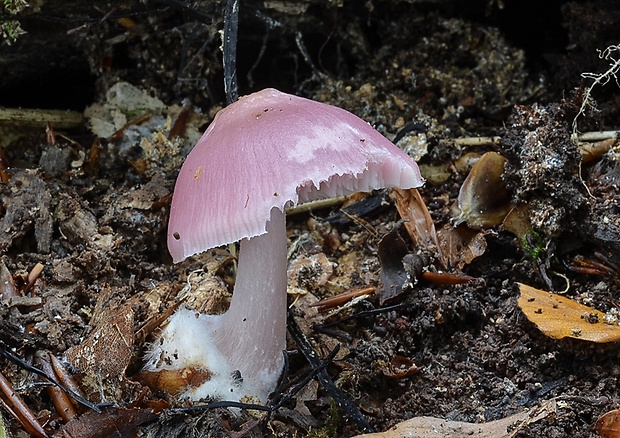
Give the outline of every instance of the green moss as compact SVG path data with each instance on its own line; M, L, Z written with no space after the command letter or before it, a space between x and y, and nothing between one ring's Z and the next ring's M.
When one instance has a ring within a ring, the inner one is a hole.
M545 251L545 247L542 236L537 232L532 229L522 237L522 246L524 249L530 256L534 262L538 262L541 254Z
M328 409L325 422L322 428L314 430L310 430L307 435L307 438L334 438L338 437L338 430L339 416L337 408L335 402L331 400L329 409Z

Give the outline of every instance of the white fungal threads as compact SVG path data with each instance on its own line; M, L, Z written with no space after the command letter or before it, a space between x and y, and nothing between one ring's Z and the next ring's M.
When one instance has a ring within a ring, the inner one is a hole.
M198 387L188 386L180 390L179 398L195 400L206 399L217 399L238 401L252 391L244 382L243 378L221 353L213 340L214 334L219 328L221 324L222 315L202 315L186 308L181 308L171 317L161 335L144 357L146 361L143 370L147 372L157 372L163 370L183 370L192 369L208 371L211 377Z

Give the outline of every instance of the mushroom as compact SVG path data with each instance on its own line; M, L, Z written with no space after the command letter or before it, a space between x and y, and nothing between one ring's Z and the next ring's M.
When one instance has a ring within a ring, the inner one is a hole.
M410 188L422 186L423 181L416 163L363 120L343 109L270 89L266 89L242 98L219 112L187 158L180 171L173 194L168 233L168 247L175 263L201 251L240 240L238 267L230 308L223 315L204 315L182 308L173 315L148 353L144 370L151 373L190 370L193 377L179 395L194 400L205 398L236 400L252 395L264 403L276 385L282 370L286 345L287 269L287 243L284 208L303 202L388 187Z

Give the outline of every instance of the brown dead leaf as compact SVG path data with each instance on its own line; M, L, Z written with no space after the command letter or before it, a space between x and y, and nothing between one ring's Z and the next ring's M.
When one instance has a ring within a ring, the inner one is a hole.
M529 217L529 208L527 204L521 203L510 211L506 216L502 224L502 228L516 235L521 242L532 230L532 226Z
M511 208L510 197L502 177L507 159L495 152L487 152L475 163L461 188L458 197L458 206L461 212L455 219L456 224L466 222L469 227L477 229L488 228L500 225Z
M400 423L391 429L384 432L359 435L353 438L400 438L405 437L428 438L452 438L472 436L479 438L507 438L513 436L512 433L508 432L508 428L516 423L520 423L527 420L529 414L526 412L522 412L503 419L493 421L479 424L456 421L451 421L443 419L430 417L417 417Z
M381 266L381 277L382 287L376 291L381 305L398 297L404 293L410 288L411 280L403 265L403 259L408 252L406 244L399 234L397 228L383 237L379 243L377 251Z
M312 415L309 409L305 403L308 402L314 402L318 400L318 389L319 385L316 380L312 380L306 385L305 385L295 397L296 404L294 409L298 411L302 414L309 417Z
M399 379L411 376L418 373L419 369L418 364L411 359L400 355L395 355L386 366L382 371L385 376L389 378L395 379Z
M567 337L600 343L612 342L620 340L620 326L616 323L609 324L605 322L605 314L593 308L583 305L564 296L536 289L524 284L519 284L520 292L518 304L528 319L536 325L544 334L555 339L561 339Z
M582 142L578 144L579 150L581 154L583 164L589 164L594 162L598 160L603 155L609 151L618 142L618 138L612 138L608 139L594 142Z
M100 413L90 411L76 419L71 421L62 427L58 435L67 438L94 438L110 436L125 437L135 436L135 431L138 426L154 419L159 415L154 410L150 409L111 407Z
M447 262L446 267L461 269L470 263L476 258L482 255L486 251L487 245L483 232L470 229L464 226L454 227L447 223L438 233L439 242Z
M82 384L86 397L91 398L106 394L118 394L126 383L124 372L132 359L135 339L134 334L134 313L129 303L120 304L115 296L115 291L108 286L101 291L91 319L92 330L81 343L72 347L66 352L65 357L71 365L82 377Z
M445 264L439 243L434 223L426 206L418 190L414 188L406 190L396 189L391 189L390 196L395 200L397 209L402 219L406 220L404 225L413 243L431 251L436 252L443 265Z
M68 350L66 354L67 360L79 371L88 373L93 372L98 376L104 379L118 377L123 374L132 357L134 340L133 327L134 314L130 306L124 305L114 310L110 318L102 322L82 343Z
M599 418L596 423L594 427L597 433L603 438L620 438L620 410L613 410L606 413Z
M167 187L164 179L160 174L156 174L149 182L142 186L133 189L124 194L118 201L118 208L123 209L150 210L163 198L169 195L169 191Z
M428 438L457 438L474 436L478 438L511 438L515 436L523 429L546 418L557 414L557 406L555 398L542 403L537 409L517 413L505 418L485 423L472 423L453 421L431 417L416 417L398 424L389 430L384 432L358 435L353 438L400 438L405 437Z

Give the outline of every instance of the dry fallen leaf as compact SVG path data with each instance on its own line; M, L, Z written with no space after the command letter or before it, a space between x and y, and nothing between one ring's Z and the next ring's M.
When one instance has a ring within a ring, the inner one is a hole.
M471 229L461 226L454 228L451 224L447 224L438 231L439 242L446 260L447 267L461 270L464 266L469 264L475 259L485 253L487 246L484 232Z
M508 417L484 423L473 423L454 421L431 417L417 417L401 422L385 432L358 435L353 438L401 438L405 437L428 438L458 438L465 437L488 438L512 438L525 428L549 417L557 414L557 402L553 399L544 402L536 409L517 413Z
M159 414L152 409L129 408L119 407L109 407L101 413L91 411L73 420L62 427L58 436L69 437L94 438L108 436L135 436L135 432L138 426L144 423L154 420Z
M512 233L517 236L521 243L533 229L529 216L529 206L524 202L513 208L506 216L502 224L502 228Z
M395 188L391 190L390 195L395 200L397 209L402 219L406 220L404 225L411 239L415 245L419 245L433 252L436 252L443 265L445 265L439 244L437 235L434 223L426 206L418 190L416 189L403 190Z
M479 438L507 438L513 435L507 429L516 423L520 423L526 420L528 416L528 412L522 412L506 418L481 424L447 420L443 419L430 417L416 417L400 423L391 429L384 432L359 435L353 438L400 438L404 437L431 438L452 438L473 436Z
M583 164L589 164L594 162L598 160L603 155L609 151L618 141L617 137L593 142L582 142L578 144L579 150L581 154Z
M418 373L419 369L418 365L410 358L399 355L395 355L385 367L382 371L385 376L394 379L399 379L411 376Z
M455 219L455 224L466 222L469 228L482 229L500 225L511 208L510 201L510 196L503 181L502 176L507 159L495 152L486 152L474 165L459 191L458 200L458 206L461 212Z
M382 287L377 290L380 305L384 305L385 303L398 297L407 291L410 287L411 282L408 273L404 270L403 259L408 253L408 249L406 244L399 234L397 230L393 230L384 236L379 243L378 250L378 254L381 266L381 277Z
M85 373L95 373L99 378L108 379L122 376L132 357L134 341L133 327L134 313L130 306L125 304L111 310L109 318L95 328L91 334L85 338L82 343L71 348L66 353L66 358L75 369Z
M620 438L620 410L613 410L606 413L599 418L596 423L594 427L597 433L603 438Z
M606 323L604 313L590 307L583 305L564 296L536 289L524 284L519 284L520 292L518 304L528 319L536 325L544 334L555 339L561 339L567 337L600 343L620 341L620 326L616 323Z
M81 375L81 388L85 393L86 398L93 400L102 400L118 396L124 390L133 384L128 382L125 377L125 371L134 356L134 313L130 303L119 303L118 290L106 285L100 292L90 323L93 328L80 344L74 345L65 354L66 359L76 372Z

